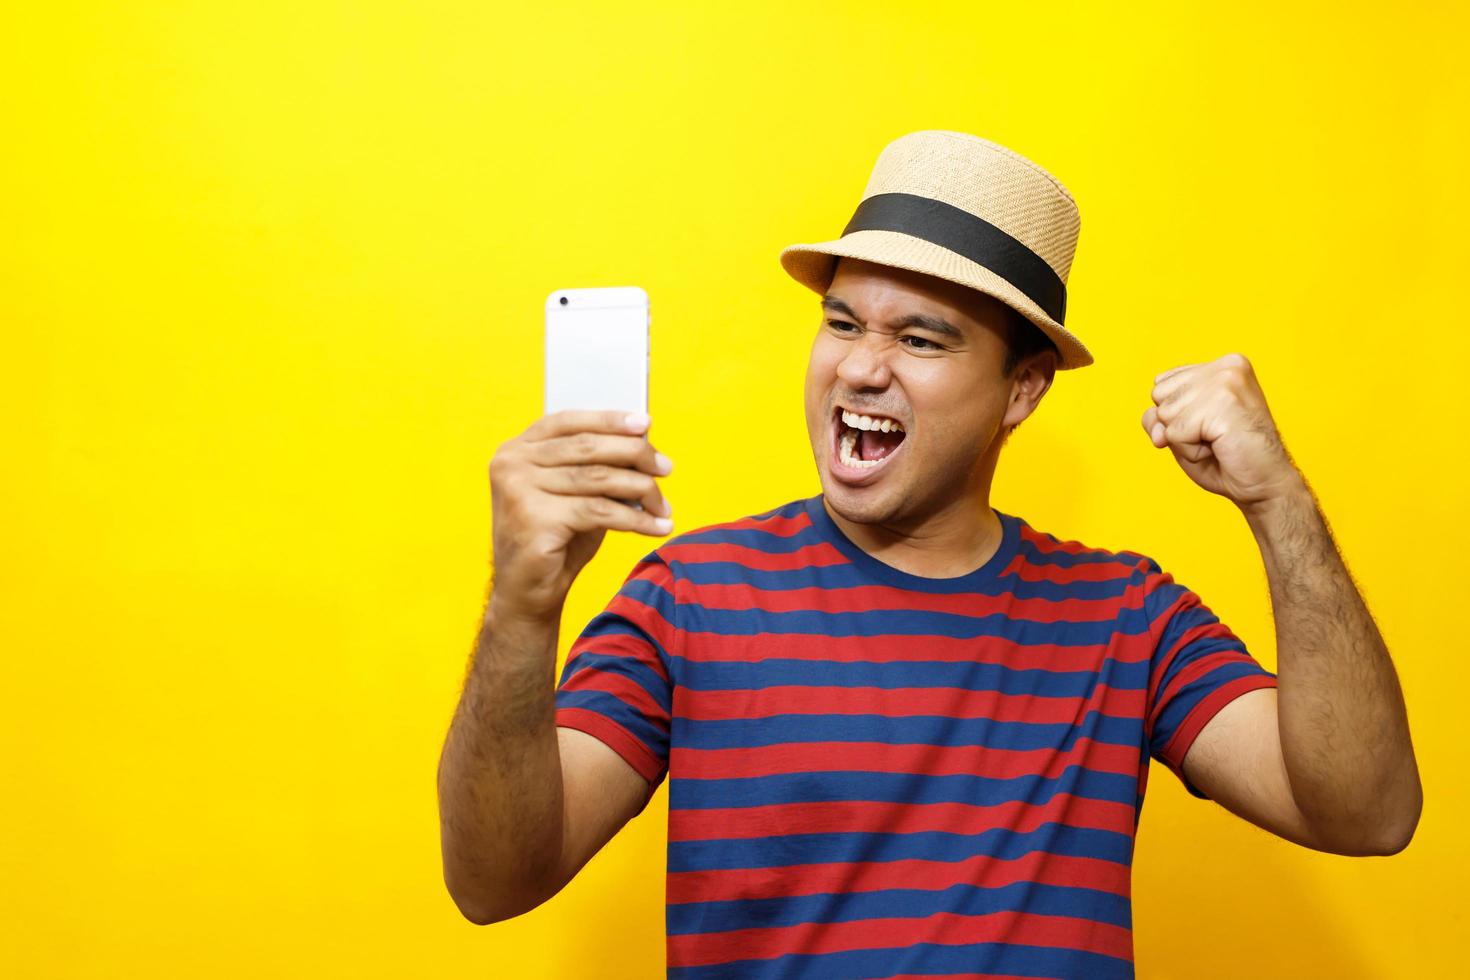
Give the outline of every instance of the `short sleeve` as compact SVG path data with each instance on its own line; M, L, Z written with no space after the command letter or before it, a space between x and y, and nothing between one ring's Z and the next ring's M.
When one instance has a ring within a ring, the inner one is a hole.
M638 562L603 612L592 619L571 646L555 695L555 725L583 731L606 743L648 781L650 796L667 773L672 694L670 651L676 634L675 603L672 572L655 551Z
M1150 754L1172 770L1192 796L1209 800L1209 796L1189 781L1182 768L1183 760L1203 727L1227 704L1249 691L1277 687L1277 676L1263 667L1248 651L1243 641L1204 604L1198 595L1178 583L1154 561L1145 557L1141 566L1144 577L1144 606L1152 648L1146 706L1146 732Z

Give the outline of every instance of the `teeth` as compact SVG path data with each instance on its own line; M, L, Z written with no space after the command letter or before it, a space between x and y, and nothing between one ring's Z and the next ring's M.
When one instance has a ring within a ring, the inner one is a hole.
M844 423L851 427L863 430L876 430L885 432L894 431L904 431L902 425L895 420L887 418L879 418L860 414L843 409L841 416Z
M863 460L853 455L858 433L850 429L842 434L839 445L839 458L842 465L857 468L870 468L879 464L882 460Z

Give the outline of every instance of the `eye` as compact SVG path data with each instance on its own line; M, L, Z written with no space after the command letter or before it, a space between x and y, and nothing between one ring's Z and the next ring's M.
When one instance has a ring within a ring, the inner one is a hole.
M839 332L846 333L858 330L855 325L845 321L829 319L827 323Z
M922 337L911 335L906 335L900 340L916 342L910 348L921 351L935 351L944 349L941 345Z

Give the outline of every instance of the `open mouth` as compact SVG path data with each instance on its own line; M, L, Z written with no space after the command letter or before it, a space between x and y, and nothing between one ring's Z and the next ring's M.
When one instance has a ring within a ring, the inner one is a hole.
M859 413L839 407L834 420L837 439L836 453L839 464L857 473L878 468L900 448L906 434L902 424L891 417Z

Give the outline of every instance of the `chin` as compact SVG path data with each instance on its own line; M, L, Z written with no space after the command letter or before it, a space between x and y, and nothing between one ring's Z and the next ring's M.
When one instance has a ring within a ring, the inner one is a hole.
M866 524L882 524L891 523L903 513L906 496L900 489L892 487L870 487L852 488L823 471L821 478L823 495L830 508L843 518L853 523Z

